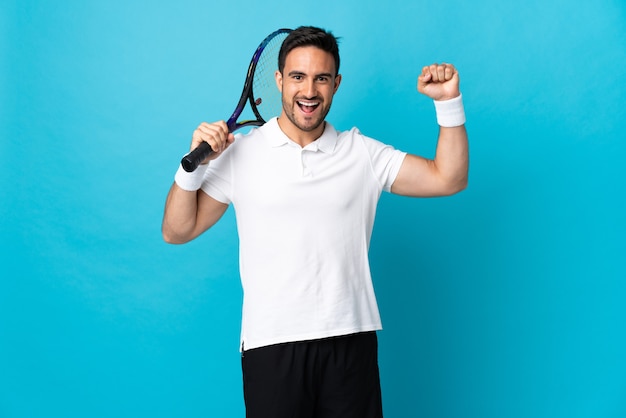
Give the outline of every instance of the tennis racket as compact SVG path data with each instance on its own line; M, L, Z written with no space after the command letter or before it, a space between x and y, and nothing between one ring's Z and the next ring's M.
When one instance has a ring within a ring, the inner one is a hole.
M257 48L251 60L241 96L235 109L226 123L230 133L247 126L261 126L270 118L280 114L282 106L281 94L276 86L274 75L278 65L278 57L281 46L284 40L291 31L290 29L279 29L266 37ZM184 170L188 172L194 171L198 165L214 152L208 143L204 142L182 158L181 163ZM255 118L254 119L238 121L245 107L247 101Z

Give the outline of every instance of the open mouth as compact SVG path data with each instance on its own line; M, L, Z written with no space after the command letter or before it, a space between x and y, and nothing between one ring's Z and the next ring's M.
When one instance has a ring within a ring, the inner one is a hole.
M320 103L321 102L313 101L301 101L301 100L296 102L299 107L303 113L310 114L311 114L319 107Z

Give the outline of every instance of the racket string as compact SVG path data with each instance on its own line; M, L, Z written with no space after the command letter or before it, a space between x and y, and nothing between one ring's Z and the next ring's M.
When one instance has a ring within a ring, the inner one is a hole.
M280 92L276 85L274 76L277 69L279 52L283 42L287 35L284 33L272 38L265 47L262 52L256 65L252 88L254 100L258 111L262 118L267 121L271 118L280 114L282 109L282 100Z

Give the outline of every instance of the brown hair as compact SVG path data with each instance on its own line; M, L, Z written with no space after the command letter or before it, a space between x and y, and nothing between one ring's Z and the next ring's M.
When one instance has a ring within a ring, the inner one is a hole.
M279 53L278 64L278 70L282 73L285 65L286 57L290 51L298 47L314 46L332 54L335 62L336 70L336 76L339 72L340 59L339 54L338 39L330 32L323 29L311 26L301 26L291 32L283 42Z

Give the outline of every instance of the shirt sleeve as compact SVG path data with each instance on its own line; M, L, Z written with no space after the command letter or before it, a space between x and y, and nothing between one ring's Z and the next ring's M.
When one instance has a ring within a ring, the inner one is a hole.
M219 202L226 204L230 204L232 200L233 168L233 156L236 150L237 141L231 145L219 157L211 161L204 176L203 182L201 186L201 190Z
M371 165L375 178L379 181L382 186L384 191L391 192L391 187L395 180L398 174L405 157L408 153L395 149L393 146L385 144L377 140L363 135L355 128L355 134L360 137L370 158Z

